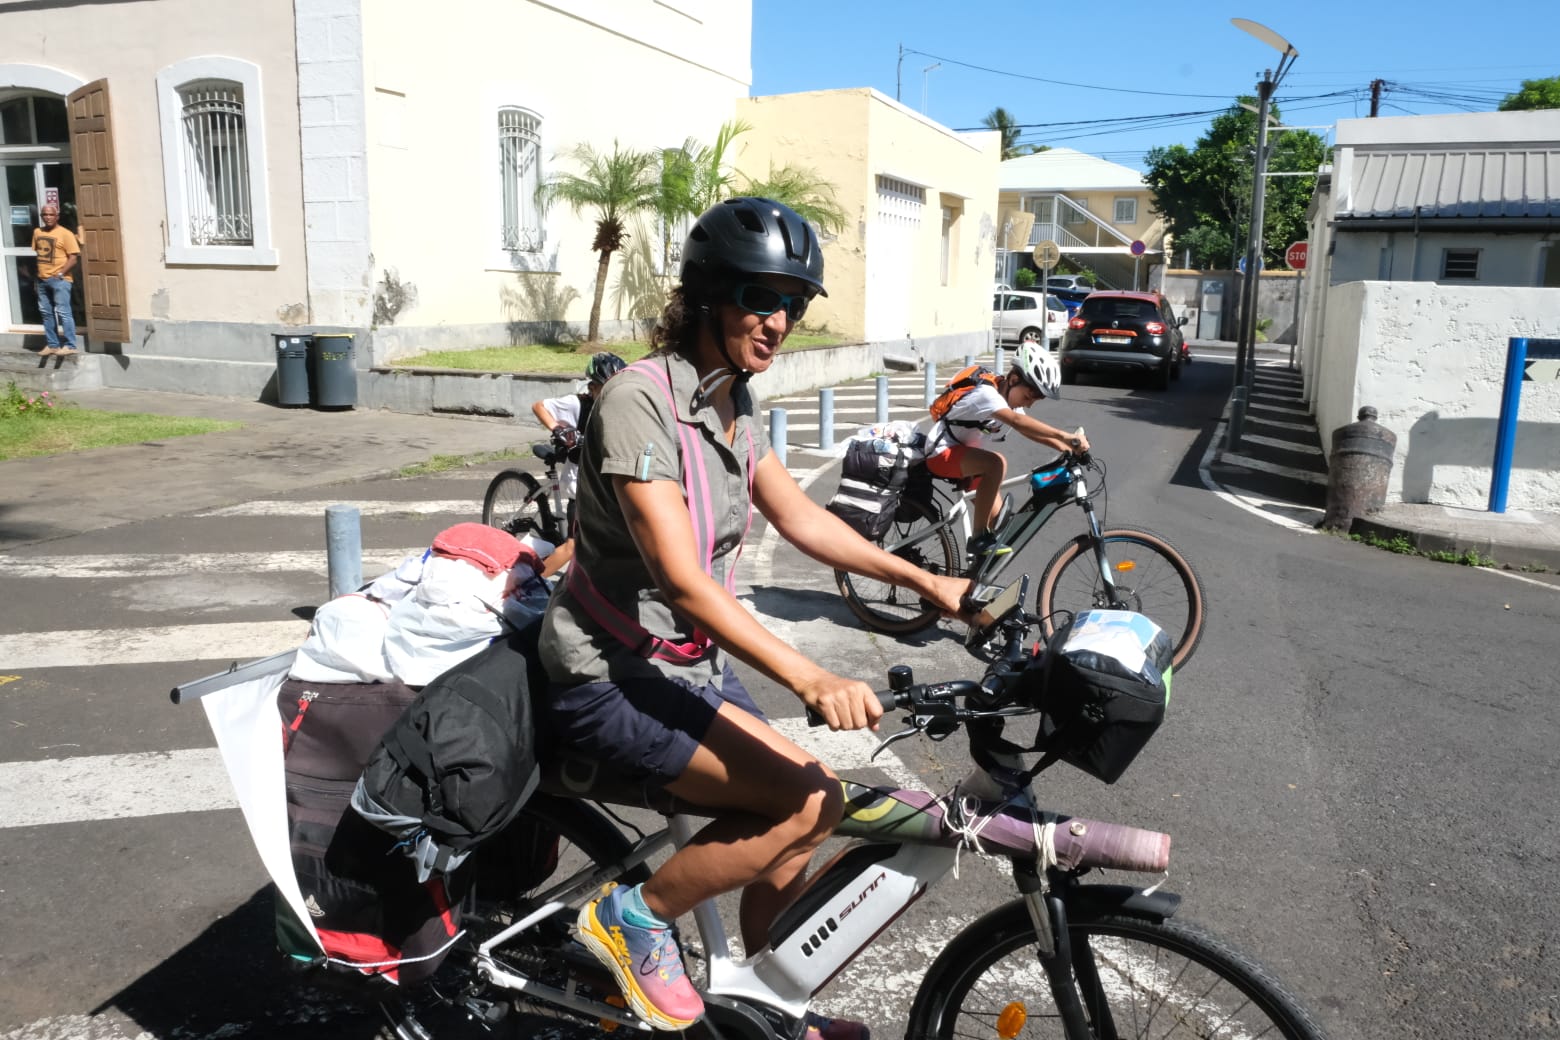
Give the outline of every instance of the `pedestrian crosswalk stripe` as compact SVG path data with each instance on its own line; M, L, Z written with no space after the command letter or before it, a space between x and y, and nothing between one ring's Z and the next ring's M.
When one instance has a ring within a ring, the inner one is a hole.
M481 499L467 499L420 501L372 501L366 502L257 500L191 514L196 517L281 516L323 516L327 507L339 504L353 506L364 516L452 514L467 516L474 519L480 516L482 509Z
M324 574L328 571L326 551L322 548L317 550L236 553L78 555L20 556L0 555L0 578L106 578L183 576L196 573L267 573L297 571ZM395 568L409 553L426 551L427 545L414 548L384 549L364 549L362 559L362 573L366 579Z
M238 806L221 756L215 747L162 752L64 758L0 764L0 829L234 808Z
M1320 447L1316 445L1300 443L1255 435L1249 432L1251 424L1248 423L1247 432L1243 433L1241 438L1242 442L1291 451L1318 455L1322 454Z
M300 645L307 635L310 623L297 619L278 621L221 623L159 627L38 632L0 635L0 660L8 670L25 672L30 669L206 660L210 661L247 660L265 657Z

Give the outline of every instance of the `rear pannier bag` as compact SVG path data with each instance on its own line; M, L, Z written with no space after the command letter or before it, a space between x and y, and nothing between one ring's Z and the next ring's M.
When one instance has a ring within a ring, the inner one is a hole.
M1131 611L1093 610L1080 613L1054 636L1049 651L1033 667L1037 704L1043 711L1035 748L1109 783L1115 783L1154 734L1163 720L1170 694L1173 648L1169 636L1147 617Z
M825 507L870 541L880 541L892 527L899 502L918 454L913 448L882 439L853 439L847 443L839 489Z
M544 689L547 681L536 650L542 621L539 617L509 637L501 639L431 681L386 732L368 760L351 801L359 815L390 836L414 865L420 881L455 871L478 845L510 824L539 782L530 693L534 684Z
M325 683L288 679L276 694L283 734L284 774L291 859L304 904L319 937L318 945L284 899L276 901L277 944L295 964L344 971L402 985L415 984L433 975L460 932L460 905L465 894L463 880L442 877L419 882L412 862L388 854L395 841L366 824L350 806L351 796L365 762L380 739L416 696L402 683Z

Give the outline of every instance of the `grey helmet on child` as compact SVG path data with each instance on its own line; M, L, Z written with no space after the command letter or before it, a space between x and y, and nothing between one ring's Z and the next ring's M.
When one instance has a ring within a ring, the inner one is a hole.
M613 376L625 368L626 364L622 358L615 354L608 352L598 352L592 356L587 365L585 373L588 382L604 383Z
M1045 346L1037 343L1025 343L1020 346L1013 367L1027 384L1036 390L1042 397L1055 399L1060 396L1061 373L1058 363Z

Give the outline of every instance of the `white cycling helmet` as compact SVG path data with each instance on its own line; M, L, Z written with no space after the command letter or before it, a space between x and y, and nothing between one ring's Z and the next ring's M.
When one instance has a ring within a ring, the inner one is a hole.
M1042 397L1055 399L1060 396L1061 373L1057 362L1044 345L1036 343L1025 343L1019 348L1014 366L1026 383L1038 391Z

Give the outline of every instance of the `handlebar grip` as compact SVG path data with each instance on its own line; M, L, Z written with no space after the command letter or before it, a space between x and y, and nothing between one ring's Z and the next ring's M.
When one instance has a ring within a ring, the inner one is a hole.
M896 707L899 695L895 691L889 690L874 691L885 714ZM825 719L813 709L807 707L806 712L807 723L811 727L823 726L827 724Z
M1168 868L1170 835L1129 826L1077 818L1063 820L1054 825L1052 839L1056 864L1065 869L1096 867L1154 873L1164 872Z

